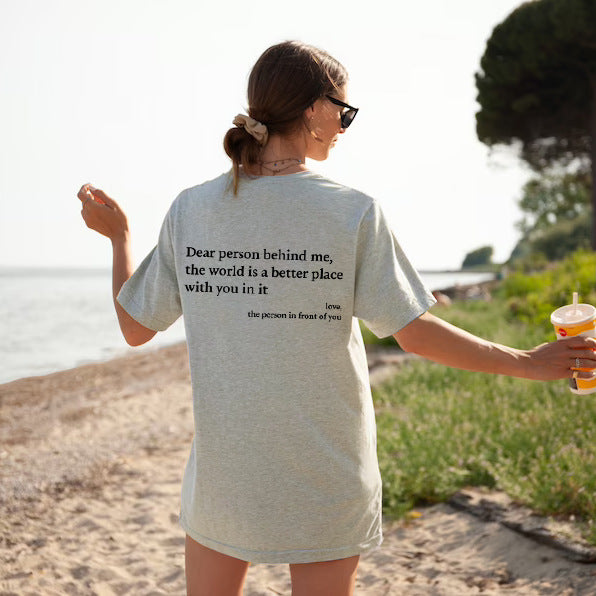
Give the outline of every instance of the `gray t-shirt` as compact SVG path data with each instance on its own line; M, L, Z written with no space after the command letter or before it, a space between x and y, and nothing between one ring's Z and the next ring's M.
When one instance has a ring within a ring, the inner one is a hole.
M254 563L299 563L338 559L362 553L382 543L381 482L376 453L376 428L365 352L357 318L379 336L391 335L425 312L435 302L397 244L376 201L367 196L309 171L278 177L242 178L237 197L230 190L230 173L182 192L173 203L163 223L158 243L122 289L117 299L131 316L150 329L163 330L184 315L192 380L195 434L183 481L180 522L187 534L209 548Z

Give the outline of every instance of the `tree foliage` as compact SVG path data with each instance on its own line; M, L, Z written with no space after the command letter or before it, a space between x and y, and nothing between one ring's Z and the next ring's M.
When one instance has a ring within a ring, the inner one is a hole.
M560 260L579 249L590 249L591 225L589 212L574 219L564 220L545 228L534 229L524 235L514 249L508 262L518 265L522 261L526 261L530 264L544 264L544 262Z
M517 224L523 233L527 233L533 230L542 230L561 222L573 220L590 211L591 179L590 175L582 171L573 173L565 172L560 175L549 173L543 176L534 177L525 184L519 206L524 214L524 219Z
M569 163L577 158L590 161L592 148L592 119L596 86L596 0L539 0L524 3L494 29L481 60L481 71L475 76L481 110L477 114L477 133L480 140L488 145L520 143L522 156L534 169L541 170L555 163Z
M462 268L468 268L477 266L492 265L493 246L484 246L472 251L466 255L462 264Z
M524 219L517 224L524 235L514 249L508 261L518 266L533 266L542 264L546 261L559 260L576 250L589 248L591 236L591 215L592 209L590 204L591 178L589 174L579 171L574 173L565 172L558 174L550 172L540 177L535 177L526 183L519 205L524 214Z
M522 158L536 171L543 171L556 165L566 167L573 163L578 164L596 180L596 0L534 0L521 5L493 30L481 62L481 70L476 74L477 98L481 108L476 117L478 138L490 147L496 144L519 144ZM596 185L592 185L592 246L596 251Z

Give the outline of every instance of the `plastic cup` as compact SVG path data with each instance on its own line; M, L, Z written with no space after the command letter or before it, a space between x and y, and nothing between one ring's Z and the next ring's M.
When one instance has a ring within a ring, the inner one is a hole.
M575 336L596 337L596 308L588 304L579 304L575 302L576 299L574 295L574 304L563 306L554 311L551 315L551 322L555 329L557 340ZM570 389L573 393L580 394L587 394L596 392L596 374L588 379L570 379L569 384ZM591 369L578 369L586 371Z

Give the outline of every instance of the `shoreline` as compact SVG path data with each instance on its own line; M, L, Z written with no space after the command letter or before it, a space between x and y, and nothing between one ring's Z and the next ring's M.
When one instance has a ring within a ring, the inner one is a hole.
M71 367L50 372L22 377L0 383L0 401L5 389L11 393L15 390L9 385L27 382L30 384L41 383L43 378L50 382L54 376L59 383L58 376L75 373L77 371L84 371L89 368L132 359L139 359L143 356L148 355L161 350L178 349L186 348L186 340L180 340L170 344L156 345L147 345L137 348L132 348L129 350L127 345L123 346L124 353L113 355L109 355L105 358L100 360L84 360L79 363Z

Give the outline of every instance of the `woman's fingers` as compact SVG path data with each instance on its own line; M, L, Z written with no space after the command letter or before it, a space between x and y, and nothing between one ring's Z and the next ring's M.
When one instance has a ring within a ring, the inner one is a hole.
M596 338L580 336L575 337L563 339L558 341L559 345L561 345L570 349L576 349L585 348L593 350L596 350Z
M553 380L557 378L569 378L575 373L577 378L589 378L593 375L596 368L596 342L595 338L573 337L541 345L530 351L532 360L536 367L536 378L544 380Z
M573 378L588 379L593 377L596 366L596 339L584 337L577 337L566 340L569 351L567 355L569 364L570 373Z
M116 202L107 195L106 195L104 191L97 189L89 183L85 183L80 189L77 194L77 197L81 200L84 205L88 198L100 204L107 204L113 208L117 206Z
M579 371L586 372L590 375L593 375L596 368L596 361L593 360L593 358L586 357L582 358L578 356L570 361L569 369L572 371Z
M116 208L117 206L116 202L112 199L103 191L90 185L89 190L93 197L97 202L101 204L105 204L112 208Z
M575 371L581 370L588 371L588 377L596 367L596 339L585 337L576 337L566 341L566 347L570 348L567 353L570 370Z
M103 235L113 239L127 233L128 231L128 224L126 216L115 200L110 197L103 191L92 186L88 183L83 185L77 194L82 203L81 215L84 220L87 227Z
M81 201L84 204L86 200L91 199L92 199L92 195L89 191L89 189L91 185L89 183L82 185L80 189L77 194L77 196Z

